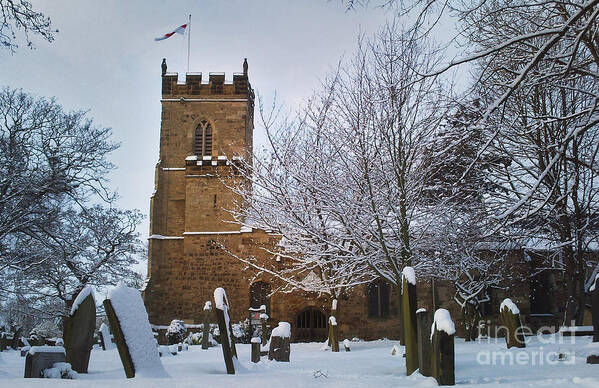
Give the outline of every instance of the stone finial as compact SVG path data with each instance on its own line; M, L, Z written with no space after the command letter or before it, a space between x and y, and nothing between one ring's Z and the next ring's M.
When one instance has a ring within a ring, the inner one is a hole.
M165 75L167 71L167 69L166 58L163 58L161 66L162 72L162 76L166 76Z
M244 58L243 67L243 73L246 77L248 74L248 67L247 58Z

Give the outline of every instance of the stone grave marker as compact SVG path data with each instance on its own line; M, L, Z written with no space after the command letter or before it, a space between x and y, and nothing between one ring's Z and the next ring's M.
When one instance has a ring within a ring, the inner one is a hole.
M331 352L339 352L339 344L338 327L336 319L337 311L337 299L333 299L331 311L328 322L329 322L329 336L328 343L331 348Z
M431 329L432 335L431 340L432 344L431 365L432 375L437 381L439 385L455 385L455 366L454 343L455 326L451 318L448 310L444 309L438 309L435 313L433 323Z
M226 367L228 374L235 374L235 370L233 361L233 357L237 358L237 356L230 323L230 319L228 314L229 308L228 301L225 290L220 287L214 290L214 295L215 311L220 333L220 338L221 346Z
M413 267L404 267L402 274L402 294L401 313L403 324L403 332L405 345L406 365L406 375L410 375L419 368L418 352L417 332L416 309L417 298L416 291L416 277Z
M524 334L520 319L519 310L515 304L508 298L503 300L500 306L500 315L502 323L506 331L505 335L507 347L508 349L512 347L522 348L526 348Z
M599 342L599 274L597 274L595 280L594 284L590 287L589 291L591 295L591 303L592 305L591 310L592 314L593 334L593 342Z
M431 314L425 309L421 308L416 311L417 321L418 343L419 372L424 376L432 376L431 363L431 354L432 350L431 335Z
M42 378L43 369L52 368L55 363L61 362L65 362L65 349L61 346L33 346L26 355L25 362L24 378Z
M211 301L206 301L204 307L203 312L204 314L203 325L202 342L201 349L207 350L210 346L210 342L209 340L210 334L210 323L211 319L212 305Z
M112 335L110 334L110 330L108 326L104 323L102 323L99 330L99 334L100 342L101 346L104 351L106 350L113 349L115 345L112 341Z
M91 351L93 346L96 320L96 307L92 289L90 286L86 286L77 296L71 309L69 316L65 317L63 333L64 347L66 351L66 362L70 363L73 370L79 373L87 373Z
M160 356L156 349L156 344L145 307L139 291L128 287L121 282L109 292L104 302L106 313L115 338L117 347L127 378L132 378L138 375L148 378L163 378L168 376L160 360Z
M269 360L273 360L283 362L290 362L290 347L291 327L288 322L279 322L278 326L272 330L270 341L270 346L268 356Z
M251 361L255 363L259 362L260 360L260 355L261 339L258 337L252 337L251 340Z

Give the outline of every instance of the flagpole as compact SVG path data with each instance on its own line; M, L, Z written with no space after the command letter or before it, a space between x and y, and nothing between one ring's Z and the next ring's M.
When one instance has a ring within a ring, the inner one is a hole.
M187 63L187 72L189 73L190 54L190 44L191 26L191 14L189 14L188 34L188 44Z

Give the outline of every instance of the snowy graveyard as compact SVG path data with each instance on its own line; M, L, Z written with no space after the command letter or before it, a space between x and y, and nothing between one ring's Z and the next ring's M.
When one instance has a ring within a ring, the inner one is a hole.
M169 386L184 387L286 387L360 387L437 386L433 377L423 377L418 372L406 377L405 360L402 356L404 349L397 341L379 340L368 342L351 342L351 352L342 351L337 353L322 350L322 343L292 343L290 362L269 361L264 355L258 364L250 361L251 344L237 344L238 361L235 375L227 375L220 346L202 350L200 345L189 346L189 350L180 352L175 356L168 354L159 358L168 376L160 379L144 376L126 379L116 347L103 352L99 345L95 345L91 353L88 374L78 374L77 380L23 379L24 360L18 351L10 350L0 353L0 387L105 387L109 385L144 388ZM512 348L507 351L504 338L466 342L460 338L455 338L455 377L457 386L472 387L583 387L594 388L599 387L599 376L596 365L586 364L586 357L592 348L591 337L562 337L558 335L528 336L526 349ZM399 354L391 355L394 345L400 349ZM564 360L558 361L560 353L566 355Z

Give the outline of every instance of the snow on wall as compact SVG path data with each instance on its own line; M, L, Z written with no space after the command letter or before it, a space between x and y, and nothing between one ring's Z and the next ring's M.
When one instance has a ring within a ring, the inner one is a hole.
M442 331L450 335L454 335L456 330L455 325L451 318L449 311L441 308L436 310L434 317L433 323L431 327L431 334L430 338L432 339L436 328L437 331Z
M337 310L337 299L333 299L332 304L332 310Z
M271 337L290 338L291 336L291 328L290 323L286 322L279 322L278 326L272 330L271 335Z
M403 268L402 273L402 277L406 279L407 282L413 285L416 285L416 276L413 267L408 266Z
M87 285L79 292L79 293L75 299L71 308L70 315L71 316L73 316L75 312L78 308L81 303L91 294L94 298L94 302L95 302L95 298L93 294L93 290L91 286Z
M503 300L500 306L499 310L500 314L502 310L506 307L514 314L519 314L520 312L517 306L516 305L511 299L507 298Z
M337 325L336 318L334 316L330 316L329 319L329 324L335 326Z
M109 329L109 328L104 322L100 327L100 331L102 334L104 341L105 348L106 350L113 349L115 346L111 339L111 335Z
M419 308L418 310L417 308L416 314L423 312L427 312L428 311L424 308Z
M120 282L117 286L108 293L107 297L111 302L119 321L122 332L134 365L136 376L150 377L153 378L168 377L159 357L159 355L156 349L156 344L149 321L148 315L139 291L135 289L127 287L124 283Z
M204 306L203 310L211 310L212 308L212 302L210 301L206 301Z

